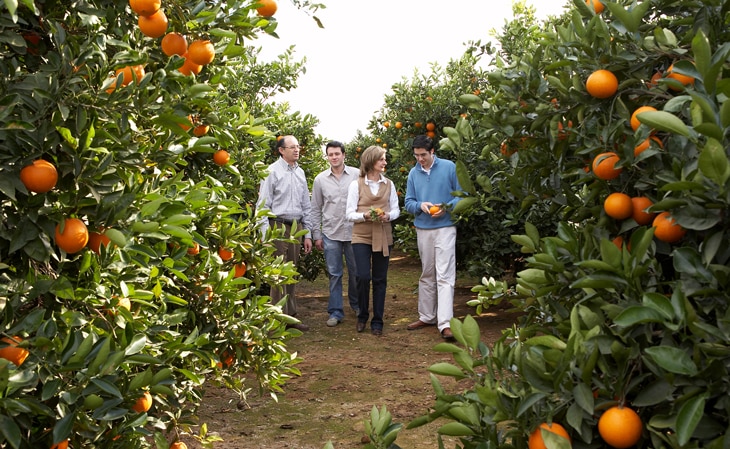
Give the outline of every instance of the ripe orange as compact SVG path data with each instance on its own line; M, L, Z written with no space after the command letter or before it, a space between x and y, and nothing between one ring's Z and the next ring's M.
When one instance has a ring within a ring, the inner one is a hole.
M241 277L245 275L247 270L247 267L245 262L240 262L234 266L234 277Z
M641 124L637 117L640 113L646 112L657 111L657 109L651 106L641 106L634 111L631 116L630 121L631 126L634 131L638 129Z
M651 76L650 81L646 82L647 87L652 88L657 87L658 85L658 80L659 80L663 77L663 73L661 71L657 71Z
M0 341L8 345L0 348L0 357L13 363L16 367L20 367L29 355L29 351L23 348L18 348L17 345L22 342L22 338L16 336L12 337L3 337Z
M193 128L193 134L198 137L201 137L207 134L210 128L209 125L201 124Z
M695 79L693 77L673 72L673 63L667 70L667 78L671 78L676 80L680 82L681 84L685 86L694 84ZM669 88L672 90L678 91L679 89L670 85Z
M188 56L186 52L183 56L184 60L183 64L178 70L186 76L193 74L198 75L202 70L203 66L195 63Z
M162 36L166 33L168 26L168 20L163 10L160 9L153 14L149 16L140 15L138 19L138 26L143 34L151 38L158 38Z
M161 0L129 0L130 7L135 13L141 16L149 16L155 13L160 9L161 5Z
M634 148L634 156L637 157L644 151L649 148L652 140L661 148L663 148L662 140L655 136L650 136L640 143Z
M188 48L187 39L181 34L176 32L166 33L161 42L161 48L164 53L168 56L176 55L183 56L187 52Z
M389 128L390 124L389 121L385 121L383 124L383 125L385 128Z
M545 429L570 441L570 437L564 427L557 423L553 423L549 425L546 423L541 423L530 435L528 441L528 449L547 449L543 439L541 429Z
M46 193L54 188L58 179L58 174L54 165L47 161L40 159L32 162L32 164L23 167L20 172L20 179L28 191L38 193Z
M588 6L593 8L596 14L598 14L602 13L605 7L601 1L599 0L585 0L585 2Z
M609 71L604 69L600 69L593 72L586 80L586 89L590 95L595 98L604 99L612 96L618 91L618 81L615 75Z
M138 398L132 408L136 413L141 413L149 411L152 405L152 397L149 391L145 391L142 396Z
M426 125L426 130L429 131L435 131L435 124L432 122L428 122Z
M218 248L218 254L220 258L224 261L227 261L233 258L234 254L234 252L230 250L223 247Z
M89 237L87 245L90 249L98 255L100 253L100 249L101 245L108 246L111 241L109 237L102 232L91 231L93 232L89 232Z
M421 128L423 126L421 122L415 122L414 125L415 128Z
M676 224L676 220L672 217L668 211L665 211L656 216L653 221L652 225L654 228L654 235L657 239L669 243L674 243L678 241L686 234L686 230L680 225Z
M633 212L633 203L630 197L624 193L614 192L607 197L604 202L604 209L607 214L614 219L621 220L631 217Z
M206 65L212 62L215 57L215 50L214 46L210 40L195 40L188 47L187 57L194 63L200 65Z
M612 238L612 243L620 250L622 250L623 245L623 241L624 241L623 237L619 235L613 239ZM594 397L597 397L597 391L594 392Z
M228 164L230 160L230 156L228 152L226 150L220 149L215 152L213 156L213 159L216 164L220 166L223 166Z
M620 174L622 170L621 166L617 168L615 166L620 160L617 154L613 152L604 152L595 157L592 164L592 169L596 177L603 180L609 180L617 178Z
M557 129L558 127L558 134L557 136L558 140L564 140L568 138L569 136L570 131L569 130L573 127L573 123L570 119L567 124L567 126L568 130L566 130L562 122L558 122Z
M89 236L88 230L84 222L77 218L68 218L64 220L63 232L61 232L61 224L58 224L55 229L55 239L56 245L67 253L72 254L77 252L84 248L88 242Z
M650 198L644 197L633 197L631 199L633 206L632 218L640 225L647 225L653 221L656 215L656 213L645 212L645 210L653 205L653 203Z
M192 247L188 248L187 253L189 255L195 255L199 254L200 250L200 245L196 242L194 242Z
M187 118L187 123L180 123L179 125L184 131L188 131L191 127L191 126L194 121L192 115L188 115Z
M397 129L401 129L403 126L402 122L399 121L395 123L395 128Z
M275 0L257 0L261 5L257 10L258 14L263 17L271 17L277 12L278 6Z
M429 208L429 212L432 216L433 215L437 213L441 210L441 207L437 205L433 205Z
M69 445L69 439L53 444L50 449L67 449Z
M598 422L598 427L599 433L605 442L611 446L618 449L625 449L633 446L638 442L641 437L643 426L641 419L635 411L628 407L619 405L610 408L604 412Z
M187 445L183 442L180 441L176 441L170 445L169 449L188 449Z
M435 138L436 134L434 131L427 131L425 134L430 138Z

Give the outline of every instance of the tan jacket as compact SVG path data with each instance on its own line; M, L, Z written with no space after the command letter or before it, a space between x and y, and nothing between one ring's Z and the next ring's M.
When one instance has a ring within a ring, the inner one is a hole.
M364 222L357 222L353 224L352 243L363 243L371 245L373 252L382 252L385 257L389 256L389 246L393 245L393 239L391 223L389 222L384 223L379 221L366 221ZM368 214L371 208L379 208L386 212L390 210L389 204L390 192L392 188L392 182L389 180L381 184L376 195L372 194L369 187L364 183L364 178L358 178L359 196L357 208L357 212Z

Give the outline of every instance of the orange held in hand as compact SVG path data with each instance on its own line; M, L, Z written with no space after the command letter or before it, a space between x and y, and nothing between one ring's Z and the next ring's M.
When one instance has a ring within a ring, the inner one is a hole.
M441 210L441 207L438 205L433 205L429 208L429 212L432 216L433 215L437 213Z

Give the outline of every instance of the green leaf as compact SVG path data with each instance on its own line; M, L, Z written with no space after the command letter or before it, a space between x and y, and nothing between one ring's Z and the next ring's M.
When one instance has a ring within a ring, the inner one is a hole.
M614 318L614 322L621 327L629 327L637 324L649 322L656 322L660 323L664 321L664 316L656 310L638 305L628 307L622 311Z
M457 160L455 164L455 169L458 181L460 186L463 191L468 193L475 196L476 192L470 176L469 171L465 163L461 160Z
M59 443L66 440L70 437L73 426L75 419L75 413L70 413L57 421L53 429L53 444Z
M451 422L446 424L445 424L438 429L437 432L442 435L453 436L471 436L475 434L473 430L467 426L459 422Z
M0 415L0 433L2 433L4 440L8 442L13 449L19 449L21 445L22 437L21 431L15 421L9 417L4 415Z
M705 395L693 398L683 404L678 413L675 428L677 435L677 441L680 446L683 446L688 443L699 423L704 415L704 411L706 398Z
M462 139L460 135L456 129L452 127L445 127L442 129L444 133L457 147L461 146Z
M558 338L554 336L550 335L542 335L527 339L524 343L525 345L536 346L543 346L559 350L566 350L566 343Z
M695 66L700 75L702 80L706 79L711 63L711 49L709 41L703 30L699 29L692 40L692 53Z
M471 211L472 207L479 203L479 199L475 197L464 197L459 200L451 211L452 214L457 215L462 215L467 213Z
M478 96L471 94L463 94L458 97L458 101L462 104L466 106L467 108L479 110L483 110L483 100Z
M696 375L698 371L697 367L685 350L679 348L667 346L653 346L645 349L645 353L660 367L665 370L672 373L692 376Z
M454 365L446 362L441 362L431 365L428 369L429 372L439 375L448 376L460 379L464 378L465 376L461 369Z
M730 177L730 166L727 155L721 142L711 138L707 141L699 156L698 165L700 172L706 177L711 180L716 184L723 187Z
M479 346L481 336L479 326L475 319L474 319L472 315L467 315L464 319L463 324L461 327L462 335L465 343L468 348L474 350Z
M643 124L645 124L654 129L681 135L684 136L690 136L690 129L679 118L672 114L664 111L649 111L637 114L637 119Z

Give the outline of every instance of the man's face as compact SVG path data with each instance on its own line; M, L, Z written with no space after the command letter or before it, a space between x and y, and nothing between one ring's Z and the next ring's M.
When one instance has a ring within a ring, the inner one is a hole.
M433 163L433 150L428 150L424 148L414 148L413 150L414 156L419 164L425 169L429 169Z
M296 138L292 137L287 137L282 147L278 148L282 157L286 162L290 164L295 162L299 159L300 147Z
M337 147L328 147L327 150L327 158L330 164L331 168L339 168L343 166L345 158L341 148Z

